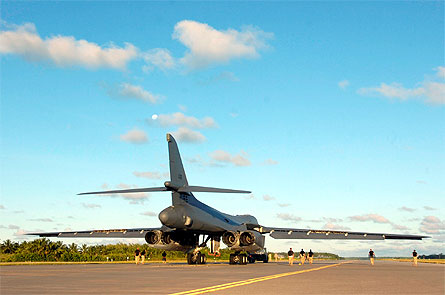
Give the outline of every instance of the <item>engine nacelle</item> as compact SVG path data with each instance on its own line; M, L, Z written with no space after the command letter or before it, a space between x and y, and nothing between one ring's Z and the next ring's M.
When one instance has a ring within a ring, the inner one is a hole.
M162 231L156 230L151 231L147 232L145 236L145 240L147 243L152 245L160 243L161 241L162 233L163 235Z
M222 239L223 237L223 242L233 250L240 251L246 251L251 252L260 250L264 248L265 238L262 234L256 231L246 231L239 233L229 231L223 234Z
M227 231L222 235L222 239L224 243L225 244L229 247L233 247L239 244L239 233L231 231Z
M245 231L240 234L240 246L249 246L255 243L255 236L253 232L249 231Z

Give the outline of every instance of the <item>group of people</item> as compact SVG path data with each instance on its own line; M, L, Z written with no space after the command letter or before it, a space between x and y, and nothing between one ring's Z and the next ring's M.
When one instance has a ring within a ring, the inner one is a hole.
M300 252L299 251L300 264L303 265L307 259L311 265L313 262L314 253L313 253L311 249L310 250L307 254L302 248ZM293 265L294 257L295 259L295 254L292 249L291 247L290 250L288 252L289 265Z
M135 263L138 264L144 264L145 261L146 251L144 248L141 252L139 248L138 247L135 251ZM167 253L164 251L163 250L162 257L162 262L165 263L166 263L166 259Z
M370 261L370 262L372 266L374 265L375 255L374 251L371 248L368 254ZM412 253L413 260L412 261L412 265L417 267L417 261L418 255L415 249L414 249Z

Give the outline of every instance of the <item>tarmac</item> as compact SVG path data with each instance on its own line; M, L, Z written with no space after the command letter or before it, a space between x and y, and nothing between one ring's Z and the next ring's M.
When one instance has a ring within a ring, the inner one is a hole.
M152 263L143 265L123 264L16 265L0 266L0 294L169 294L201 294L205 293L220 294L417 294L445 294L445 264L420 264L415 268L409 262L377 261L374 266L370 266L368 261L315 261L313 265L297 265L290 266L285 262L259 263L244 265L228 265L228 263L209 263L205 265L188 265L184 263Z

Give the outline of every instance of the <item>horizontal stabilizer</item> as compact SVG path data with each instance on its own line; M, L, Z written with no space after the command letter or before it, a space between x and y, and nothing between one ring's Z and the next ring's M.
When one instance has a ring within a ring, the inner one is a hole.
M100 194L112 194L131 193L150 192L158 192L167 191L169 190L165 187L154 187L150 188L143 188L129 189L119 190L101 191L93 192L79 193L78 195Z
M240 190L226 189L216 188L199 186L185 186L178 188L177 192L201 192L220 193L252 193L249 191Z

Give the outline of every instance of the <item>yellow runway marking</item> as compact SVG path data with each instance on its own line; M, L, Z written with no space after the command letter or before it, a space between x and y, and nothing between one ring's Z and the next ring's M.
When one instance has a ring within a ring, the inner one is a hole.
M186 291L175 293L170 294L173 295L186 295L184 294L190 295L208 293L235 287L246 285L258 282L279 278L299 274L314 271L325 269L331 267L336 267L347 262L343 262L341 263L334 264L321 267L303 270L278 274L255 278L250 279L241 281L234 282L203 288Z

